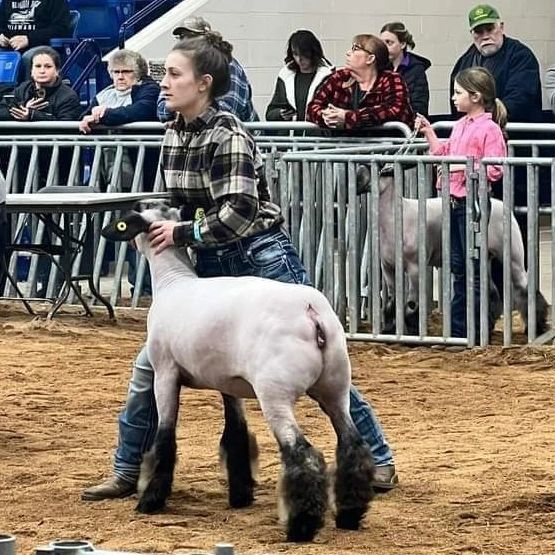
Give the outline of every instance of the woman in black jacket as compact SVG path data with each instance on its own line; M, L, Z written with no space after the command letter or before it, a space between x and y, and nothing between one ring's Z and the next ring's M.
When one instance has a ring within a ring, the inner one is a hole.
M386 24L382 27L380 37L387 47L389 52L389 58L394 70L402 75L408 87L410 95L410 100L414 111L427 116L429 109L429 86L425 71L431 66L431 61L423 57L412 52L408 52L408 49L414 49L415 45L412 35L401 22L392 22Z
M5 96L0 104L0 120L31 121L77 121L82 110L77 93L67 85L63 83L59 75L60 69L60 58L57 52L50 47L44 46L36 49L32 59L31 79L22 83L14 89L13 101L8 101Z

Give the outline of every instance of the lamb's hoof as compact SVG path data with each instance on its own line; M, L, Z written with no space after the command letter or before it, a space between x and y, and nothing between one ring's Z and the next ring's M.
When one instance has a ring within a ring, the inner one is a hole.
M254 500L253 488L249 488L242 491L230 492L229 495L229 503L231 508L238 509L247 507L253 504Z
M147 494L146 494L141 497L136 507L136 511L145 514L151 514L155 513L160 512L165 508L165 499L156 498Z
M340 529L351 530L359 530L361 521L362 520L367 509L363 508L353 508L351 509L343 510L339 512L336 516L336 527Z
M293 542L309 542L313 540L317 532L323 525L322 517L318 515L299 514L295 517L290 517L288 521L287 532L287 540Z

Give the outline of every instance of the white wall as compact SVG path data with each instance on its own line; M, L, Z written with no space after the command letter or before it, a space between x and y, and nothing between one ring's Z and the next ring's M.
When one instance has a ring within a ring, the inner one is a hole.
M167 14L168 18L158 29L156 36L137 42L137 48L148 58L163 58L172 45L171 27L192 8L196 15L202 15L234 45L235 56L244 66L251 81L258 111L262 115L272 93L277 73L282 64L287 40L291 33L300 28L311 29L322 41L327 57L338 66L343 64L345 50L350 46L352 37L359 33L378 34L384 22L401 20L412 33L416 43L415 51L429 58L433 65L428 71L431 93L430 113L444 113L448 111L448 84L450 71L456 59L471 43L466 13L479 2L464 0L383 0L379 1L357 0L187 0ZM555 4L550 0L529 0L525 2L512 0L496 0L492 3L499 11L505 23L506 34L527 44L537 56L543 72L547 66L555 63ZM128 41L128 48L134 48L133 43ZM168 30L160 34L162 27Z

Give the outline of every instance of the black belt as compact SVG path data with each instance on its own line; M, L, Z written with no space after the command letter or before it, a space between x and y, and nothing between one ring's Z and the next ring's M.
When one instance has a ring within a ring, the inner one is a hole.
M452 208L458 207L467 205L466 204L466 197L458 197L451 195L450 196L450 204Z

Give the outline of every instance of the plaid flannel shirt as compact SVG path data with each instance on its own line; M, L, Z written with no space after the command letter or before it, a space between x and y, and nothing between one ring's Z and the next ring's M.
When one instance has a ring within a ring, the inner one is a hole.
M307 108L307 120L316 123L322 127L326 127L322 117L322 112L330 103L338 108L346 109L344 130L361 130L390 121L400 121L412 127L414 122L414 113L411 106L407 87L400 74L387 70L382 72L371 90L365 93L359 103L358 108L354 110L354 96L357 89L355 80L348 69L340 69L329 76L320 87Z
M174 241L176 245L192 245L196 247L214 247L231 243L282 223L283 218L279 207L271 202L268 186L264 176L261 156L252 138L235 116L220 110L214 105L187 125L180 115L166 132L163 145L163 170L166 187L182 207L181 214L183 222L174 229Z
M259 117L254 108L252 101L252 90L246 74L243 68L234 57L229 65L230 73L230 89L223 95L216 98L218 104L220 109L231 113L238 117L242 122L249 122L258 121ZM157 113L159 121L163 123L175 119L175 113L167 109L165 100L161 91L157 105Z

